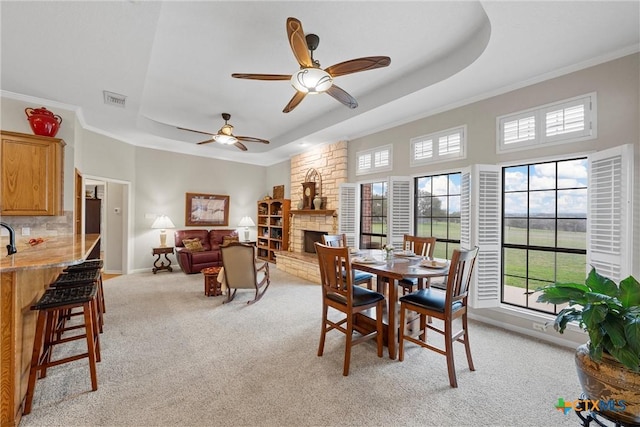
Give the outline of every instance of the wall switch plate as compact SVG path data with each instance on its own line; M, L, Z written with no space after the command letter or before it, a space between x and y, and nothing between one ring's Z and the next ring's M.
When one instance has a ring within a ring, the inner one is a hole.
M29 236L30 234L30 227L22 227L22 235L25 236Z

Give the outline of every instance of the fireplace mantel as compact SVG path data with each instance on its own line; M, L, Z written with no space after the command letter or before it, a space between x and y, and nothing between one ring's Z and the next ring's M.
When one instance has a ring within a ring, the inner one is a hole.
M303 209L301 210L291 210L289 211L290 215L317 215L332 216L335 214L335 210L319 210Z

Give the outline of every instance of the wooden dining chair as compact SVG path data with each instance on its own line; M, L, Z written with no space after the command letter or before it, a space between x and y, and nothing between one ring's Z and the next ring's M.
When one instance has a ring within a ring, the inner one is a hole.
M255 247L249 244L245 244L238 242L232 242L220 248L224 273L224 280L227 290L228 299L222 303L227 303L233 300L238 289L248 289L255 290L255 295L253 300L248 301L248 305L256 302L263 296L270 284L269 263L265 261L258 261L255 257Z
M451 387L457 387L457 382L454 362L453 345L456 341L464 344L469 368L471 372L475 370L472 359L468 335L467 312L467 299L474 266L478 251L477 247L471 250L454 250L449 271L446 288L444 291L436 288L428 288L415 291L400 298L400 325L405 325L405 318L408 311L416 312L420 315L419 330L410 330L404 327L400 327L399 360L404 361L404 340L409 341L446 356L449 379ZM444 336L445 348L437 347L427 342L427 330L432 330ZM444 323L440 328L433 323L427 323L427 317L439 319ZM461 318L461 327L460 331L453 332L453 320Z
M365 284L369 290L373 290L373 283L374 275L369 273L357 270L352 270L353 276L353 280L354 284L359 285ZM322 236L322 243L329 246L334 247L347 247L347 240L345 234L331 235L326 234Z
M403 250L409 250L419 256L426 257L433 257L433 254L436 242L436 237L422 237L405 234L403 238ZM414 288L423 288L424 286L420 279L412 278L406 278L399 281L399 283L403 289L403 294L406 294L414 290Z
M378 358L383 356L383 308L385 301L384 295L360 286L355 286L352 279L349 248L345 246L333 247L316 242L315 246L318 257L322 288L322 327L317 356L323 356L326 333L334 329L346 334L345 353L343 371L343 376L348 376L351 356L351 348L355 345L374 338L377 340L377 346ZM375 307L376 331L370 332L354 323L356 314ZM333 316L329 319L329 308L344 313L345 317L337 320ZM357 335L354 338L354 331Z

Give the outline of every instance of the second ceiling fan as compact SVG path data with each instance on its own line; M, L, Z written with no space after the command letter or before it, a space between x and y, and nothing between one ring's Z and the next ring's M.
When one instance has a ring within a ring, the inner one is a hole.
M247 147L240 141L247 142L256 142L265 144L269 144L269 141L264 139L245 136L237 136L233 135L233 131L234 127L227 122L231 119L231 115L227 113L222 113L221 115L225 123L218 132L214 134L207 132L200 131L181 127L176 127L179 129L202 134L209 135L209 138L203 141L196 143L200 145L213 142L217 142L226 145L234 145L242 151L247 151Z
M319 37L314 34L305 35L300 20L289 16L286 25L288 40L294 55L300 66L300 70L291 75L273 74L257 74L235 73L231 77L244 79L265 80L289 80L297 91L282 112L287 113L293 110L304 98L308 94L325 92L349 108L356 108L358 104L354 97L333 83L333 78L362 71L385 67L389 65L391 61L389 57L383 56L374 56L358 58L335 64L324 69L320 69L320 63L313 58L313 52L319 44Z

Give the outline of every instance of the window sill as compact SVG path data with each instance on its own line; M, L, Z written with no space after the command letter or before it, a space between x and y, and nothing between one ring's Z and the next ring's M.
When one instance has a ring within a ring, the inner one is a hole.
M556 332L553 327L554 315L540 313L506 305L502 305L496 308L484 309L470 309L469 316L472 319L495 326L539 339L562 346L567 347L574 348L588 341L588 335L574 322L569 323L563 334Z

